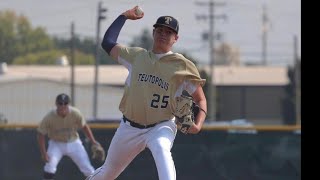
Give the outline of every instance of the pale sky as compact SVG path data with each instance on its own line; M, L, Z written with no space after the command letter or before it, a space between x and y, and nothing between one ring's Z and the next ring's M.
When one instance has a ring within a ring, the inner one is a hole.
M250 62L256 63L261 61L262 43L262 6L265 4L267 8L267 15L272 27L268 32L267 47L268 59L268 63L272 65L283 65L292 64L294 52L294 36L298 36L298 55L301 56L301 0L232 0L218 1L214 1L218 3L225 2L224 6L215 6L214 10L216 16L224 15L228 17L226 20L215 18L214 31L223 34L223 40L240 49L241 59L241 63ZM185 51L201 63L206 64L209 62L209 55L208 51L209 43L202 40L202 33L207 32L209 28L209 21L195 18L202 15L207 16L209 11L209 7L196 4L196 2L208 2L208 0L160 0L156 1L138 0L102 0L103 6L109 10L105 13L107 17L101 24L100 36L102 37L107 28L119 14L126 10L138 5L145 11L145 18L135 21L127 21L120 33L118 42L124 44L129 44L134 36L140 35L143 29L147 28L151 31L153 25L158 17L164 15L171 15L178 19L180 25L179 38L174 50ZM96 34L96 25L97 9L99 0L58 0L54 1L44 0L0 0L0 11L10 9L15 11L28 17L33 26L40 26L45 28L49 34L56 35L62 37L70 37L70 30L71 22L75 22L75 32L83 37L88 36L95 38ZM217 46L219 41L214 41Z

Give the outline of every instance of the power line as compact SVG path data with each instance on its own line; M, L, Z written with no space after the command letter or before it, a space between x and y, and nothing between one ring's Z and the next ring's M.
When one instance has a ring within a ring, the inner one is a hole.
M98 71L99 73L98 68L100 64L99 54L100 40L100 25L102 20L107 18L106 17L104 14L107 10L107 9L102 7L102 3L101 0L98 4L97 23L96 42L96 50L95 63L95 67L94 88L93 107L93 119L96 120L97 120L97 116L98 92Z
M209 19L209 31L208 35L209 39L209 45L210 69L210 73L209 77L211 77L211 80L209 86L209 94L208 92L210 108L209 114L211 118L211 122L216 120L216 104L217 106L216 99L216 91L214 77L214 69L213 67L215 63L214 62L214 35L215 37L214 30L214 19L217 18L224 18L227 16L221 15L215 15L214 12L214 7L218 5L221 6L221 5L225 5L225 3L219 3L215 2L212 0L209 1L211 2L196 2L196 5L203 6L208 6L209 8L209 15L202 15L198 16L198 18L203 19Z

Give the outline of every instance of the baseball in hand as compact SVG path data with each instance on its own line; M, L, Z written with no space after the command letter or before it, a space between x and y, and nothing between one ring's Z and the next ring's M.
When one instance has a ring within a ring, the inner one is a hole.
M138 17L139 16L143 13L143 10L139 7L137 7L135 11L135 13Z

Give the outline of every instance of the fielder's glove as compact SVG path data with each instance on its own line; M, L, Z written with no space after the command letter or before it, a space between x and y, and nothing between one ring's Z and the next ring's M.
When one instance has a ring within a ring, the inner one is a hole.
M98 160L102 162L105 160L105 151L101 145L99 144L101 143L94 143L96 144L92 144L91 147L92 155L92 159L94 159Z
M175 117L175 121L177 125L177 129L181 131L182 133L187 134L189 129L192 125L194 125L195 118L197 115L199 111L199 106L195 104L192 97L191 96L181 95L180 97L176 97L176 106L175 111L173 114Z

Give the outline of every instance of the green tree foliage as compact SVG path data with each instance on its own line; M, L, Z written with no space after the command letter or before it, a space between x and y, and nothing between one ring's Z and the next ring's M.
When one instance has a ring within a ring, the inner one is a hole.
M93 65L95 61L95 59L93 55L92 54L88 54L78 50L76 50L75 53L75 58L74 56L75 62L75 64L80 65ZM70 59L70 55L68 55L69 61Z
M0 53L1 61L8 62L6 63L11 64L14 59L20 56L26 55L30 53L35 53L52 49L54 45L53 42L47 34L46 34L44 29L39 27L37 28L32 28L30 23L26 17L22 15L18 16L15 12L9 10L5 11L0 11Z
M32 53L29 53L23 56L20 56L14 59L12 63L12 64L23 65L29 65L36 64L43 65L56 64L56 61L58 57L63 55L64 53L63 51L55 50L52 50L48 51L44 51Z
M41 65L52 65L57 64L57 59L62 56L66 55L70 64L71 58L71 56L69 51L63 50L51 50L47 51L43 51L34 53L28 53L27 55L18 57L13 60L12 64L21 65L30 65L34 64ZM75 51L75 55L74 60L75 58L75 64L79 65L83 65L94 64L94 58L92 55L84 53L80 51Z
M77 35L75 35L74 40L74 45L75 49L76 49L82 52L87 54L91 54L93 55L95 54L95 50L96 46L95 41L91 38L87 37L82 39ZM69 49L71 45L71 43L70 39L66 39L57 37L53 37L54 44L56 45L56 48L61 49Z
M66 39L55 37L50 37L43 28L39 27L33 28L27 18L22 15L18 16L14 11L7 10L5 11L0 11L0 61L10 64L56 64L56 60L63 55L67 55L69 62L70 60L71 43L70 39ZM95 63L96 49L96 44L94 38L81 38L75 34L74 45L75 57L75 64L89 64L93 65ZM142 31L141 35L134 38L130 46L139 46L148 49L152 49L153 40L152 33L146 29ZM112 60L110 56L103 50L99 43L99 64L118 64L116 61ZM196 64L196 61L184 54L187 58L191 60Z
M152 49L153 42L153 38L151 33L148 29L144 29L140 35L133 38L133 40L130 44L130 46L137 47L141 47L149 50Z
M296 122L296 118L295 116L296 110L295 108L297 104L296 103L296 96L300 96L301 99L301 95L297 92L297 88L301 89L301 60L300 60L292 67L288 67L287 76L288 74L289 81L288 85L285 87L286 95L283 101L283 105L284 109L283 114L284 112L284 118L285 124L295 124ZM298 82L299 87L296 86L296 83Z
M70 39L61 39L49 36L43 28L39 27L33 28L27 18L23 15L19 16L14 12L9 10L4 11L0 11L0 61L6 62L10 64L28 65L33 64L56 64L57 59L66 54L70 62L70 46L71 44ZM95 44L93 40L89 38L82 40L76 36L75 41L75 64L94 64Z
M76 61L75 64L84 64L88 63L89 64L95 64L96 44L94 39L89 37L83 38L81 38L77 35L75 35L74 42L74 46L76 50L78 55L75 57ZM102 49L100 43L99 46L99 56L100 64L117 64L117 62L111 59L111 57ZM61 49L66 49L70 48L71 44L71 43L70 39L65 39L57 37L53 37L53 40L56 46L56 48ZM84 58L88 58L87 60Z

